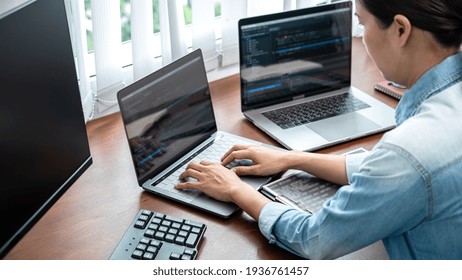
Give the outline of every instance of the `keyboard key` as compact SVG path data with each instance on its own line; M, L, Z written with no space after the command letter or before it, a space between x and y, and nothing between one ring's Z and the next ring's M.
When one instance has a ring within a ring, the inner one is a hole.
M176 229L180 229L181 228L181 224L179 223L174 222L174 224L173 222L171 227Z
M163 239L166 241L172 243L174 243L175 237L173 234L166 234L165 238Z
M192 234L193 233L199 234L201 231L201 229L197 227L193 227L191 230Z
M166 216L165 215L161 213L157 213L157 211L154 216L157 218L162 219Z
M194 255L195 253L195 251L191 249L185 249L184 252L184 254L190 255Z
M141 244L138 244L136 248L141 251L142 251L146 250L147 246L148 245L144 244L140 243Z
M180 254L176 253L171 253L170 258L172 260L179 260L181 258Z
M159 250L158 247L153 246L149 246L146 250L148 252L155 254L157 254L158 250Z
M146 222L141 220L140 220L136 221L136 222L134 226L136 228L144 229L146 225Z
M143 215L145 214L141 215L140 214L139 220L142 221L146 221L150 219L151 218L147 215Z
M201 228L202 226L202 224L192 221L186 220L184 223L185 225L189 225L195 227Z
M194 247L197 241L198 237L198 235L193 233L191 233L188 237L185 243L186 246L190 247Z
M166 226L160 226L158 229L158 231L163 232L164 232L164 233L168 231L168 227Z
M146 260L153 260L155 256L153 253L149 252L145 252L143 255L143 259Z
M184 220L179 218L167 215L165 218L165 220L172 221L170 222L175 222L179 224L182 224Z
M154 238L160 240L164 240L165 236L165 233L163 232L156 232L156 235L155 233Z
M181 228L182 230L190 232L189 231L191 230L191 226L187 225L183 225Z
M166 227L170 227L172 223L172 222L165 220L163 222L162 220L162 225Z
M132 253L131 257L137 259L142 259L143 253L144 255L143 251L137 250L136 250Z
M174 228L170 228L168 231L169 234L176 235L178 234L178 230Z
M148 229L144 234L145 237L153 238L156 232L154 230L150 229Z
M142 239L141 237L140 243L145 244L150 244L150 239L143 237Z
M158 230L159 226L158 224L152 224L152 223L147 227L150 229L155 231Z
M192 258L192 256L190 255L182 255L181 258L181 260L191 260Z
M175 239L175 243L180 245L184 245L185 243L185 239L186 241L185 237L179 236L178 235Z
M151 240L150 245L152 245L152 246L160 248L162 244L163 243L157 240Z

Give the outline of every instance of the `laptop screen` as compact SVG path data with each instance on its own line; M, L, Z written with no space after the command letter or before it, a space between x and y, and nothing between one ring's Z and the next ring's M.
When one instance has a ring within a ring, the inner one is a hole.
M263 16L243 19L239 22L240 66L241 84L241 102L243 109L255 108L289 100L298 95L309 96L333 90L350 86L351 44L351 22L352 18L351 1L333 4Z
M195 51L141 80L121 90L118 94L119 103L138 179L141 182L157 174L184 155L216 131L216 127L207 78L200 49Z

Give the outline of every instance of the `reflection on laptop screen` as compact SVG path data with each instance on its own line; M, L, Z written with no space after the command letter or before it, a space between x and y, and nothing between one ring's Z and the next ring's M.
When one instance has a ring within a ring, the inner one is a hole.
M248 19L240 26L241 86L243 91L242 106L248 106L280 102L281 99L287 99L300 94L308 96L321 92L350 86L351 26L345 23L351 22L351 9L347 8L334 10L322 11L310 9L295 11L260 17L260 19ZM312 14L302 13L300 11L310 11Z
M207 80L201 56L180 66L177 65L185 61L174 62L175 67L167 67L163 70L154 73L147 77L147 84L137 89L132 93L122 98L120 106L123 106L124 116L129 143L134 158L135 168L139 179L158 170L159 173L163 168L179 158L187 147L193 147L216 131L215 122Z

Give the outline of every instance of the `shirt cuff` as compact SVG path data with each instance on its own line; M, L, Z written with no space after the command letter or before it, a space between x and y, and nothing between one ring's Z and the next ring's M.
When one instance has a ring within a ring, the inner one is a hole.
M265 205L262 210L260 214L258 222L259 228L262 234L268 239L270 243L276 243L276 238L272 232L274 226L277 221L281 215L288 211L294 209L290 207L280 203L272 202Z
M361 165L364 159L368 154L369 156L369 152L362 152L364 153L352 154L347 154L345 159L346 167L346 171L348 179L348 182L351 183L351 179L353 174L358 172L359 168Z

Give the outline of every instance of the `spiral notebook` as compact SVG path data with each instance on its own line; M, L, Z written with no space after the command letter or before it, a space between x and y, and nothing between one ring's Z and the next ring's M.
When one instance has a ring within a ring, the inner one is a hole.
M396 83L389 81L385 80L383 81L378 83L374 85L374 89L378 91L388 95L396 99L400 100L407 89L406 87Z

